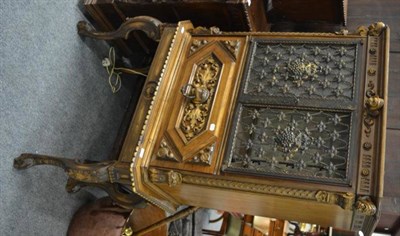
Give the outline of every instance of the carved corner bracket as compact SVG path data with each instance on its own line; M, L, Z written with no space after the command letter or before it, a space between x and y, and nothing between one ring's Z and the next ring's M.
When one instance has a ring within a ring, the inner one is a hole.
M224 46L224 47L228 49L234 57L236 60L238 53L241 44L240 40L224 40L226 41L222 41L222 43Z
M215 148L215 143L203 149L198 153L194 156L186 160L186 162L193 164L204 165L211 165L212 158Z
M376 214L377 210L377 208L370 198L371 197L366 196L358 199L354 206L355 210L364 215L371 216Z
M363 26L358 27L357 31L360 36L378 36L386 29L386 25L382 22L377 22L375 23L370 25L369 27Z
M203 39L203 40L194 39L192 42L190 49L190 55L197 51L198 49L202 47L208 43L208 40Z
M150 168L149 171L149 177L151 182L156 183L168 183L169 186L172 187L179 185L182 183L182 176L180 173L170 170L171 171L166 171L153 168Z
M156 154L156 158L162 160L172 161L175 162L179 162L179 160L167 142L165 138L163 138L160 144L160 146Z

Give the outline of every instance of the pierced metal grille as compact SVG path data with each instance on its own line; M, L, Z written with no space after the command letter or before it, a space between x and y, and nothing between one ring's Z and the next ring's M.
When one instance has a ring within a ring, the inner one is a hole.
M303 42L276 43L256 42L253 48L254 54L251 60L244 93L251 95L286 96L292 96L300 98L310 98L335 99L352 100L354 95L354 79L356 71L355 66L357 51L357 44L335 43L327 43L323 44L317 43Z
M227 151L223 167L223 171L247 174L263 175L342 184L351 184L351 177L352 155L357 152L357 147L352 146L355 141L351 139L359 121L357 112L360 90L357 68L361 67L358 57L359 40L341 40L333 41L262 39L255 38L252 42L247 64L238 99Z
M233 145L230 155L230 161L229 169L234 170L241 170L250 169L255 173L268 173L272 174L298 176L316 180L328 178L332 181L342 181L347 179L348 174L349 144L351 125L351 113L317 110L303 110L248 106L241 106L239 113L239 121L235 130Z

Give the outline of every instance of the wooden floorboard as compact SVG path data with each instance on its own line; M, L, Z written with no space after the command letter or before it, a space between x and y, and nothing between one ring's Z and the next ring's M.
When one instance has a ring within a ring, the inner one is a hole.
M388 103L387 101L388 107L387 126L388 129L399 129L400 131L400 96L389 96L388 99ZM398 143L400 144L400 140ZM400 189L400 185L399 183L399 187Z
M388 103L387 101L388 109L388 116L387 127L393 129L400 129L400 72L400 53L390 53L389 79L388 98Z
M348 0L348 22L347 26L350 31L356 30L358 26L363 25L367 26L375 22L381 21L388 25L390 29L390 51L390 55L388 99L387 104L388 108L387 127L387 136L385 162L384 195L384 199L382 202L382 216L377 228L380 232L391 233L394 235L399 235L400 205L398 201L400 198L400 157L398 149L400 145L400 0Z
M400 20L400 2L397 0L349 0L348 3L348 12L347 25L350 30L354 30L360 25L368 25L375 22L381 21L388 25L391 29L391 52L400 52L400 30L399 26Z
M386 153L385 165L384 192L384 197L400 197L400 157L399 153L400 137L400 130L396 129L387 129Z
M389 62L390 60L389 72L390 70L389 77L389 96L400 96L400 53L390 53L390 57ZM400 20L399 22L399 28L400 26ZM399 3L400 5L400 0Z

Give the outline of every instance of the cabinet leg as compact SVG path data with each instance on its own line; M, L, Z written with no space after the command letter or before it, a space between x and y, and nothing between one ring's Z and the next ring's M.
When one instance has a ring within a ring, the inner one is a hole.
M69 159L36 154L25 153L14 159L14 168L20 170L29 168L36 165L50 165L57 166L65 170L69 177L66 187L67 192L71 193L79 191L82 187L89 186L99 187L108 193L113 200L119 205L125 208L131 209L142 202L142 198L130 191L130 184L126 179L129 177L126 169L126 164L113 161L93 163L80 163L77 161ZM118 179L114 176L126 176L122 179Z
M108 168L113 165L114 162L102 162L86 164L80 163L78 161L69 159L43 155L36 154L24 153L19 156L19 157L14 159L14 168L19 169L26 169L36 165L50 165L57 166L63 169L69 176L71 178L81 182L90 183L98 183L107 182L109 179L108 172Z

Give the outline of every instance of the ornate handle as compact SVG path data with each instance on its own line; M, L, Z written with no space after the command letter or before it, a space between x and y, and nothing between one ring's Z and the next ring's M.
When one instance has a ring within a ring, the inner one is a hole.
M194 103L206 103L210 96L210 91L206 88L200 87L196 87L191 84L186 84L181 88L181 92L183 95L185 97L189 99Z
M383 99L376 95L369 97L366 101L366 106L368 110L368 113L372 116L378 116L380 112L379 112L382 107L383 107L385 102L384 99Z

